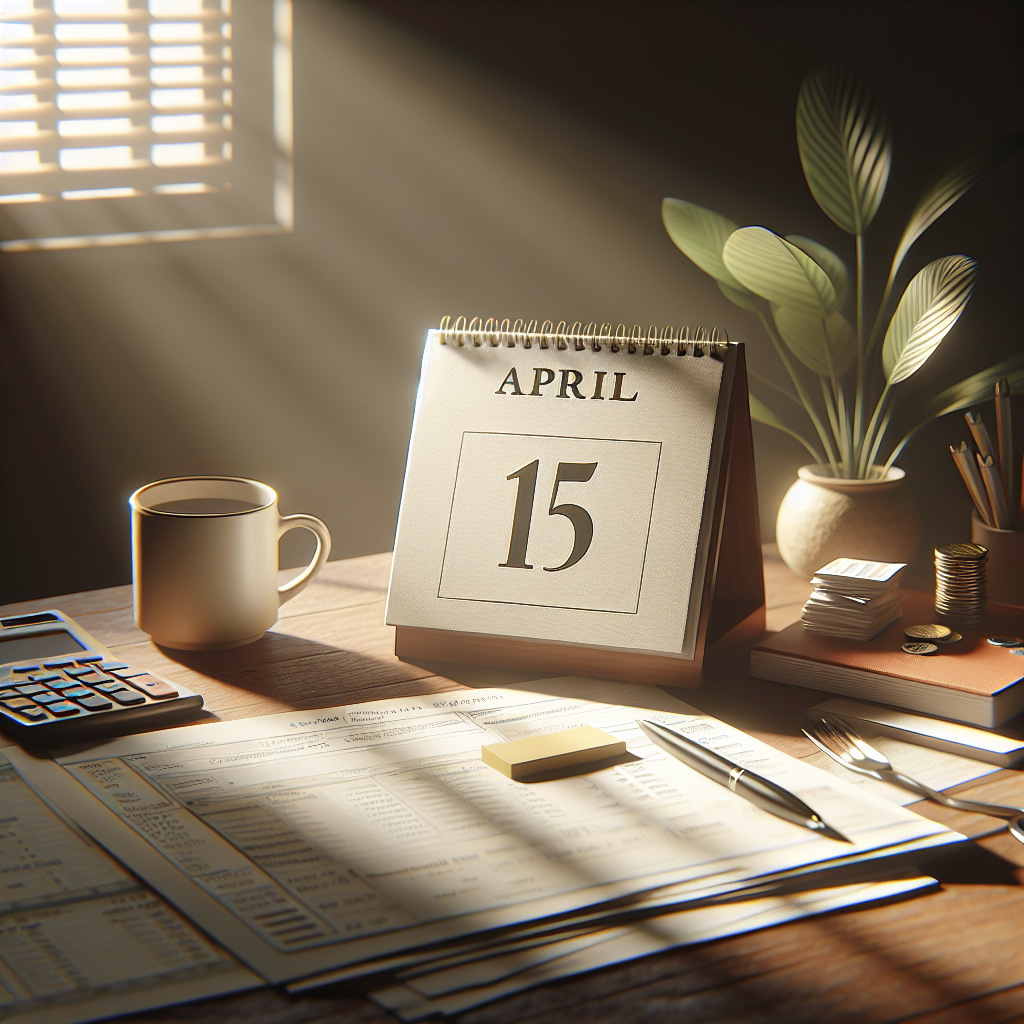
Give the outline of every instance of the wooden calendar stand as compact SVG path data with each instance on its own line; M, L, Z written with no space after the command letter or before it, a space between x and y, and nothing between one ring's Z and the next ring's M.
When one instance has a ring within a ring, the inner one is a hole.
M701 544L707 544L693 657L468 632L396 625L396 655L404 660L477 664L536 671L552 675L581 675L644 684L699 687L709 667L765 630L765 604L758 507L743 346L731 344L721 350L724 368L705 496L704 517L710 516L710 530L701 530Z

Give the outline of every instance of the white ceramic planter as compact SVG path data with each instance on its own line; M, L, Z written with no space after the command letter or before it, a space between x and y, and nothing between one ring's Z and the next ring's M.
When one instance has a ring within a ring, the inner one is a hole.
M826 467L806 465L798 470L798 481L789 489L779 509L776 527L776 538L781 558L799 575L809 580L816 571L837 557L848 557L890 562L911 562L916 554L920 538L920 516L912 498L903 486L904 471L893 466L881 480L842 480L830 476Z

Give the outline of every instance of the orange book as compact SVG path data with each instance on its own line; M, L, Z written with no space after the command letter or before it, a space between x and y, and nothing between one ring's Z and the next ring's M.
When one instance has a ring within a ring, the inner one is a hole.
M986 642L989 636L1009 636L1024 639L1024 610L1014 606L989 604L986 619L974 626L949 625L964 637L957 643L938 646L937 653L925 656L909 654L900 649L905 642L904 629L913 625L942 622L935 611L932 594L907 591L900 619L868 643L832 637L806 630L799 621L779 633L755 643L751 649L750 670L753 676L921 712L993 729L1024 710L1024 656Z

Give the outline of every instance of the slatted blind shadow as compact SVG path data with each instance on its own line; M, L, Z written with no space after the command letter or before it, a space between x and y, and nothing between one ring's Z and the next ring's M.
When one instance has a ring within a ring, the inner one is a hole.
M188 224L187 205L144 203L157 197L198 197L229 193L247 172L236 164L236 22L249 18L256 27L243 37L251 41L250 69L262 63L264 78L274 80L274 94L258 97L266 111L250 111L252 124L287 119L289 131L282 133L280 124L262 133L280 145L283 134L290 134L290 6L282 0L270 4L246 0L232 11L232 0L0 0L0 211L24 223L40 222L28 234L43 234L62 218L54 210L19 218L13 207L34 204L92 203L101 224L105 207L97 201L141 200L134 209L118 206L138 230L209 228L225 218L210 201L191 204L195 215ZM279 166L264 183L271 207L282 173ZM81 232L83 219L68 210L63 220ZM269 35L256 23L268 10ZM288 45L288 61L281 62L281 42ZM254 219L282 221L281 215ZM5 239L19 231L4 229Z

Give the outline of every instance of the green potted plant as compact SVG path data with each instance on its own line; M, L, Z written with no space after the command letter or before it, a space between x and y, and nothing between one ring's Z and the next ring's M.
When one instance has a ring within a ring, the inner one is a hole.
M894 413L907 402L902 385L924 365L965 309L973 289L978 263L964 255L945 256L918 270L893 304L898 276L908 252L919 237L966 192L1023 146L1019 134L984 137L954 154L928 181L896 248L883 290L870 314L865 289L864 236L882 202L892 161L892 129L878 102L862 84L843 70L823 69L810 73L801 85L796 112L797 143L807 185L824 214L853 238L853 274L842 257L811 238L777 233L757 224L743 227L710 210L679 199L665 198L662 209L664 227L680 251L713 278L729 301L758 317L791 380L792 391L752 373L761 394L780 395L796 420L780 414L763 398L750 393L751 418L791 435L805 447L815 462L803 468L780 508L777 536L782 557L805 577L838 554L908 562L919 540L915 508L899 487L904 473L893 464L910 440L928 421L991 397L994 381L1007 376L1015 393L1024 389L1024 353L1005 360L945 389L915 413L900 437L894 430Z

